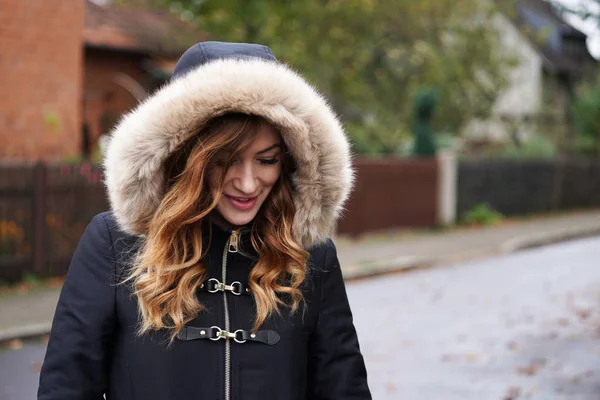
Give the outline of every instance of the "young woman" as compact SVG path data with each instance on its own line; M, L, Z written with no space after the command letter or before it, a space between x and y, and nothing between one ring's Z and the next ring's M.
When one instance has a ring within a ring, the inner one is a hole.
M348 143L339 122L323 98L299 76L277 61L269 49L261 45L206 42L191 47L179 60L172 81L125 117L114 130L105 159L106 181L112 211L96 216L87 228L74 255L58 304L40 380L38 400L123 400L217 400L370 399L365 370L334 245L328 237L350 189L353 180Z

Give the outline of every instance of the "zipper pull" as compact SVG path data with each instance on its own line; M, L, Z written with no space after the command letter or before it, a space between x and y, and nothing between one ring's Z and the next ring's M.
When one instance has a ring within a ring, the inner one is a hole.
M237 253L238 251L239 236L239 232L237 231L233 231L230 238L229 242L228 251L231 253Z

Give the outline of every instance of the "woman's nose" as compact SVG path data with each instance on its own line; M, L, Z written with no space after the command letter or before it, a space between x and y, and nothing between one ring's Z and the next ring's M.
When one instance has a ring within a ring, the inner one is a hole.
M234 187L241 192L247 195L251 195L255 193L257 189L258 185L258 180L255 173L253 165L249 163L250 164L243 164L239 165L236 169L236 175L234 178Z

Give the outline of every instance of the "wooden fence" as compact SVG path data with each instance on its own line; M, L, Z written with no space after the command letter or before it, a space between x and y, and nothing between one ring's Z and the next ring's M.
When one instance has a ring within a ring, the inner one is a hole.
M100 169L92 164L68 165L37 165L0 165L0 281L16 281L28 273L38 276L54 276L66 273L73 253L86 226L95 214L109 209ZM358 159L355 164L357 169L357 185L347 206L347 210L338 227L338 232L345 234L357 234L402 226L431 226L436 224L437 163L432 161L399 160L395 159L381 160Z
M40 276L56 276L66 273L72 255L86 226L94 215L109 209L100 169L91 164L69 165L0 165L0 281L15 281L30 273ZM523 214L544 211L600 206L600 162L576 161L568 163L557 161L463 160L458 165L458 191L455 205L459 215L479 203L486 202L505 214ZM436 160L385 159L379 160L357 158L355 162L357 182L337 229L338 233L354 235L403 227L429 227L438 225L440 166Z
M67 270L71 257L86 226L94 215L109 208L99 168L90 164L70 165L46 165L41 163L33 165L0 165L0 280L15 281L30 273L40 276L52 276L64 274Z
M473 159L460 161L458 172L458 188L457 211L459 216L476 205L486 203L504 215L523 215L550 211L600 207L600 162L593 160L500 160Z
M359 159L355 161L357 176L356 186L347 204L346 211L338 224L337 231L341 234L357 235L365 232L380 231L401 227L430 227L437 224L437 198L439 171L437 159L420 160L414 159Z

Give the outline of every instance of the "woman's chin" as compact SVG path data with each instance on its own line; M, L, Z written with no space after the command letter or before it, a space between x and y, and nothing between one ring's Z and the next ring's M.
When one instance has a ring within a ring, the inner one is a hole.
M229 210L230 209L224 210L217 209L220 218L228 227L233 228L241 227L250 224L256 216L256 211L252 210L245 211Z

